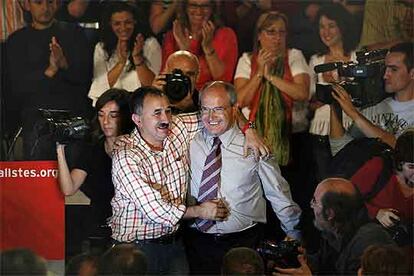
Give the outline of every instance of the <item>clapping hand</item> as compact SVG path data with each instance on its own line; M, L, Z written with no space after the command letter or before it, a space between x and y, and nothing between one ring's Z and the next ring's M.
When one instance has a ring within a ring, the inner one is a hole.
M144 58L143 55L144 41L145 43L144 36L140 33L138 34L137 34L132 54L133 60L135 65L140 64L142 63Z
M188 50L190 46L190 33L188 29L183 27L178 20L174 20L173 25L173 34L176 42L180 49L181 50Z
M202 48L206 54L206 51L210 51L215 48L213 48L212 43L214 35L215 27L212 21L209 20L203 24L201 34L202 32L202 43L201 41Z
M49 60L50 66L56 70L61 69L66 69L68 68L68 64L65 56L64 55L62 47L61 47L56 38L56 37L53 36L50 43L49 42L50 54Z
M122 63L126 63L127 57L128 59L128 42L124 40L118 40L116 51L118 58L119 62Z

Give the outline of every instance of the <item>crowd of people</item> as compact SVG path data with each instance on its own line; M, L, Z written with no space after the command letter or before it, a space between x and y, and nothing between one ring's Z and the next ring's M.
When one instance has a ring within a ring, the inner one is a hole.
M24 160L57 160L59 185L63 195L69 196L81 191L90 198L90 207L79 212L66 208L66 255L69 273L78 273L83 266L92 275L113 273L201 275L262 274L271 272L291 275L334 274L410 273L409 265L396 266L397 258L386 257L388 253L408 258L413 256L414 162L414 128L413 3L409 0L384 0L384 6L375 1L340 1L250 0L228 1L206 0L126 1L50 0L24 0L8 9L17 29L3 28L2 55L2 135L12 141L10 152ZM71 116L80 116L90 121L90 133L81 140L58 140L39 109L68 110ZM301 242L295 268L271 262L254 250L268 239ZM17 252L41 269L43 260L24 251L2 253L10 263ZM358 143L371 153L360 155L351 150ZM21 132L22 146L14 143ZM361 77L354 67L369 74ZM354 91L363 91L368 97L362 97ZM379 21L374 12L388 20Z

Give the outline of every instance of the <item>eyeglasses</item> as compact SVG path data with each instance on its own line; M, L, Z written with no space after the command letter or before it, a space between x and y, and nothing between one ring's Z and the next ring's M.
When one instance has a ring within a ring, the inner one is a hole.
M286 30L281 30L267 29L262 30L264 31L267 36L285 36L287 32Z
M203 106L201 106L201 111L202 115L209 115L211 111L214 114L219 115L223 115L226 109L230 107L231 106L223 107L218 107L210 108Z
M310 202L310 207L313 208L317 207L321 207L321 204L317 202L314 196L313 196Z
M211 4L198 4L188 3L187 7L191 10L201 9L203 10L207 10L213 7L212 6Z

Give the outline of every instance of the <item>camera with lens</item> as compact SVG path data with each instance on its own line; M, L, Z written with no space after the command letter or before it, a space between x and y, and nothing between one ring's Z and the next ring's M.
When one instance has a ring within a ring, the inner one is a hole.
M66 110L39 109L43 118L45 119L47 123L44 132L52 136L53 140L54 140L62 144L66 144L73 140L79 139L83 139L89 132L90 127L86 119L76 116L72 116L70 112Z
M174 69L171 74L166 74L166 79L165 77L166 85L164 86L164 90L167 96L171 103L175 103L179 102L185 98L188 94L190 92L191 86L191 82L190 78L183 73L182 70L178 69Z
M298 248L301 246L300 241L294 240L284 241L286 240L278 242L268 241L264 241L260 247L257 250L264 260L267 268L267 272L271 273L273 271L273 267L275 266L283 268L296 268L301 266L297 258L300 253ZM271 267L268 266L271 265Z
M350 62L346 63L340 62L336 62L317 65L314 69L316 73L321 73L337 69L339 77L344 80L339 83L349 94L351 96L353 104L358 107L365 107L374 105L381 101L387 96L383 86L383 77L385 70L385 65L384 60L388 50L386 49L379 49L381 50L365 51L360 51L356 53L358 63ZM316 84L316 98L323 103L328 104L335 102L331 94L333 90L331 85Z

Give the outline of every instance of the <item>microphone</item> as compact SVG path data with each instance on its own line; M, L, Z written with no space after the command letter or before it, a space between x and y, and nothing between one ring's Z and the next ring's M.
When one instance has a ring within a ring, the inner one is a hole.
M333 62L331 63L321 64L314 67L314 71L317 73L321 73L334 70L343 65L343 63L341 62Z

